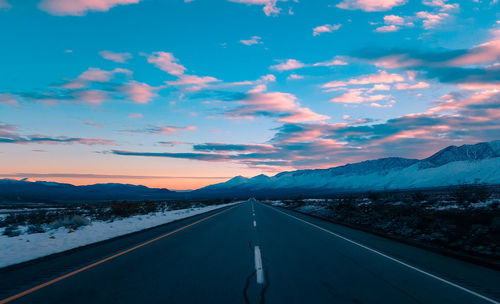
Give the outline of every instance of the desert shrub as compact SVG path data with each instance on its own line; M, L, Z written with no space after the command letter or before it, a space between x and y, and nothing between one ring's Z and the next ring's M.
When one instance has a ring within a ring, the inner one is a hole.
M20 229L19 231L17 225L10 225L6 227L3 233L3 235L5 235L9 237L12 237L19 236L21 233Z
M416 191L411 193L411 199L415 202L421 202L427 200L427 195L420 191Z
M51 223L51 227L54 229L59 229L57 228L64 227L70 229L76 229L82 226L84 226L89 225L89 221L86 218L79 215L75 215L71 216L66 216L63 218L58 219Z
M476 203L480 201L484 201L489 198L490 194L488 187L481 185L462 185L455 190L454 197L458 204L462 204L471 203Z
M45 229L40 225L29 225L28 228L27 233L29 234L40 233L44 233L45 231Z

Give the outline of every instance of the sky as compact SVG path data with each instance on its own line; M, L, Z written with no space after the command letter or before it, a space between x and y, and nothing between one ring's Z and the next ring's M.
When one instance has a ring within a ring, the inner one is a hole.
M226 180L236 175L251 176L301 169L324 168L384 157L424 158L445 147L500 139L500 5L497 0L289 0L0 0L0 177L85 184L116 182L177 189L194 189Z

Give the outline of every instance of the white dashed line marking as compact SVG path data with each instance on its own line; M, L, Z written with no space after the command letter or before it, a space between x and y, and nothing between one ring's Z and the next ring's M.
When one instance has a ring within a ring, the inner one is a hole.
M254 252L255 256L255 260L256 278L257 284L264 284L264 275L261 257L261 254L259 246L255 246Z

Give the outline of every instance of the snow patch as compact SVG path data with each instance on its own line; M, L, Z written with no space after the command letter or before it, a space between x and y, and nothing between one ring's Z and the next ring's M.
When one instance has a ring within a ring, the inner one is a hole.
M112 222L98 221L93 221L90 225L81 227L74 231L69 233L67 228L61 227L57 229L50 230L44 233L26 234L27 227L18 227L22 234L16 237L0 236L0 267L16 264L63 251L97 242L164 224L191 216L228 206L234 205L241 202L236 202L232 203L185 209L152 213L145 215L140 215L119 219Z

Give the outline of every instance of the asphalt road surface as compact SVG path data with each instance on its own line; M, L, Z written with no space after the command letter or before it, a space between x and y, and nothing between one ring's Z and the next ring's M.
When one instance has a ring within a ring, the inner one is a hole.
M214 211L114 240L60 254L33 262L0 270L0 303L248 303L475 303L500 303L500 272L447 257L366 233L251 200L239 205Z

